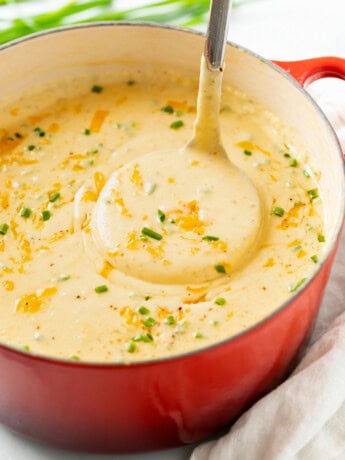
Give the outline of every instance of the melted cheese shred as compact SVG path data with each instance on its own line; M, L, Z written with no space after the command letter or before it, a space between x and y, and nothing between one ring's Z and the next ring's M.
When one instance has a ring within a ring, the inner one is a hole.
M318 185L319 173L310 160L308 152L296 133L246 96L232 88L224 88L220 110L220 120L223 145L232 162L225 156L218 137L214 148L199 142L187 144L192 136L196 109L197 81L168 74L141 71L128 73L105 73L96 81L89 75L33 89L11 102L2 101L0 140L0 338L2 342L36 353L60 358L104 362L128 362L169 356L200 348L232 336L267 316L302 286L315 270L322 255L325 238L321 194ZM195 138L202 139L208 128L206 119L205 130Z

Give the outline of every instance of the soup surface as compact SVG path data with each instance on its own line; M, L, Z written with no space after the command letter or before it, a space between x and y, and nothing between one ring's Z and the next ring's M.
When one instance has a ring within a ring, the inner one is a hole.
M197 349L227 338L253 325L271 313L303 285L316 269L325 242L322 203L318 186L318 174L309 163L309 153L293 130L285 126L273 115L233 88L224 87L220 116L223 143L232 161L248 178L248 185L236 187L228 161L223 155L179 149L191 139L196 109L197 81L155 72L132 71L92 77L73 78L31 90L10 103L2 102L0 133L0 341L35 353L69 359L110 362L127 362L164 357ZM176 156L162 152L176 148Z

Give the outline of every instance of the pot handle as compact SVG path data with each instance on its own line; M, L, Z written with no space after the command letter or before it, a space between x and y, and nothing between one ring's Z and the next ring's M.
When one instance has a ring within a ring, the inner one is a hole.
M293 77L300 85L304 87L316 80L329 77L345 80L345 59L334 57L322 57L320 58L316 58L298 61L272 61L277 65ZM345 161L345 149L343 145L343 155Z
M325 78L329 77L338 78L345 80L345 59L334 57L324 57L320 58L316 58L298 61L272 61L277 65L297 80L302 86L306 86L316 80L321 78Z

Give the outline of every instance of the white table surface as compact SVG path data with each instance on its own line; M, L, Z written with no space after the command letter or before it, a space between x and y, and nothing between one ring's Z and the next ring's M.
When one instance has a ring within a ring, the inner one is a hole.
M282 60L291 60L330 55L345 57L345 0L253 0L237 8L233 12L229 36L231 40L250 49L267 58ZM140 460L187 460L192 450L192 446L168 451L138 455L94 455L61 451L29 441L11 432L4 427L0 425L0 460ZM345 100L345 82L335 83L325 81L313 83L316 89L320 88L324 91L329 91L329 98L337 98L341 92Z

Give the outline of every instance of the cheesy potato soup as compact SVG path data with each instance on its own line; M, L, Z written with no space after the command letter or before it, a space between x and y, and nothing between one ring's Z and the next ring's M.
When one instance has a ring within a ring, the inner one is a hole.
M222 142L231 162L222 150L201 151L193 142L184 148L192 137L195 116L198 81L156 71L107 72L97 77L74 77L28 90L13 101L1 101L0 153L0 339L3 343L38 354L65 359L122 363L166 357L198 349L233 336L268 316L306 283L317 267L325 242L322 202L318 186L319 172L310 165L309 153L294 130L282 124L274 115L234 88L224 86L220 111ZM213 122L205 116L199 138Z

